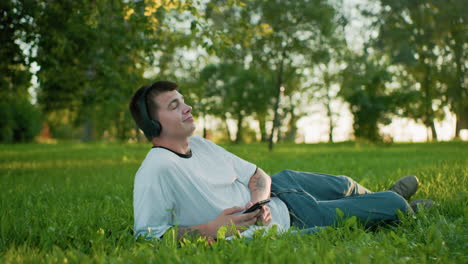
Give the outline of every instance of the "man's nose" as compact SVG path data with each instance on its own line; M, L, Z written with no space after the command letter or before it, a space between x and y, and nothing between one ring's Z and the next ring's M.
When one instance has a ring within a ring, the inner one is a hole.
M189 105L185 104L185 110L184 108L185 112L184 110L185 113L190 113L192 111L192 107Z

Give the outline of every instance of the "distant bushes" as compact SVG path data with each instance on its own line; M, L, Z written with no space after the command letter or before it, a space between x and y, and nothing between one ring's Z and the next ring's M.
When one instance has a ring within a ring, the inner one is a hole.
M4 102L0 103L0 142L5 143L28 142L33 140L36 135L41 131L42 116L40 111L26 99L22 99L14 102Z

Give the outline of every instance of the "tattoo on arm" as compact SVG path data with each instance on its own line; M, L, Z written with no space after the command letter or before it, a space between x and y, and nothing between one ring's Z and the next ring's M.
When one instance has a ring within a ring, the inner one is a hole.
M258 169L255 174L251 177L248 186L249 190L250 189L252 201L256 201L265 199L269 197L270 196L271 186L271 181L270 176L269 176L264 172L260 169Z
M255 189L254 189L255 191L260 190L264 190L266 186L266 181L263 177L259 176L255 177L255 182L254 180L255 185Z

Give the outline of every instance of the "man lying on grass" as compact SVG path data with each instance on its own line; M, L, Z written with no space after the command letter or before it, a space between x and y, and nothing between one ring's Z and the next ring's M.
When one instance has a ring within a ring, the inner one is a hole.
M184 102L183 96L179 93L177 84L166 81L160 81L136 90L130 104L130 110L136 123L153 145L135 176L134 189L134 224L135 236L162 238L167 230L178 225L178 237L190 232L215 239L219 227L234 225L241 232L254 229L254 226L266 226L277 225L279 230L287 230L291 225L302 229L333 225L338 217L336 208L340 210L347 216L355 216L368 227L381 223L397 221L397 211L412 213L412 207L406 202L418 189L418 179L414 176L407 176L401 179L388 191L372 192L345 176L335 176L318 173L309 173L286 170L270 176L255 165L238 157L204 138L191 136L196 128L191 113L192 108ZM256 203L269 199L270 203L250 212L243 212Z

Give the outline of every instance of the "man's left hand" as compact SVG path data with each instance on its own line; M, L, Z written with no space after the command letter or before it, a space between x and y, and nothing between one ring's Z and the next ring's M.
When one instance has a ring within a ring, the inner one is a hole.
M272 219L271 217L271 213L270 209L268 205L265 205L261 207L261 215L257 218L256 225L264 226L268 226L270 223ZM255 204L252 202L248 202L245 207L246 210Z

